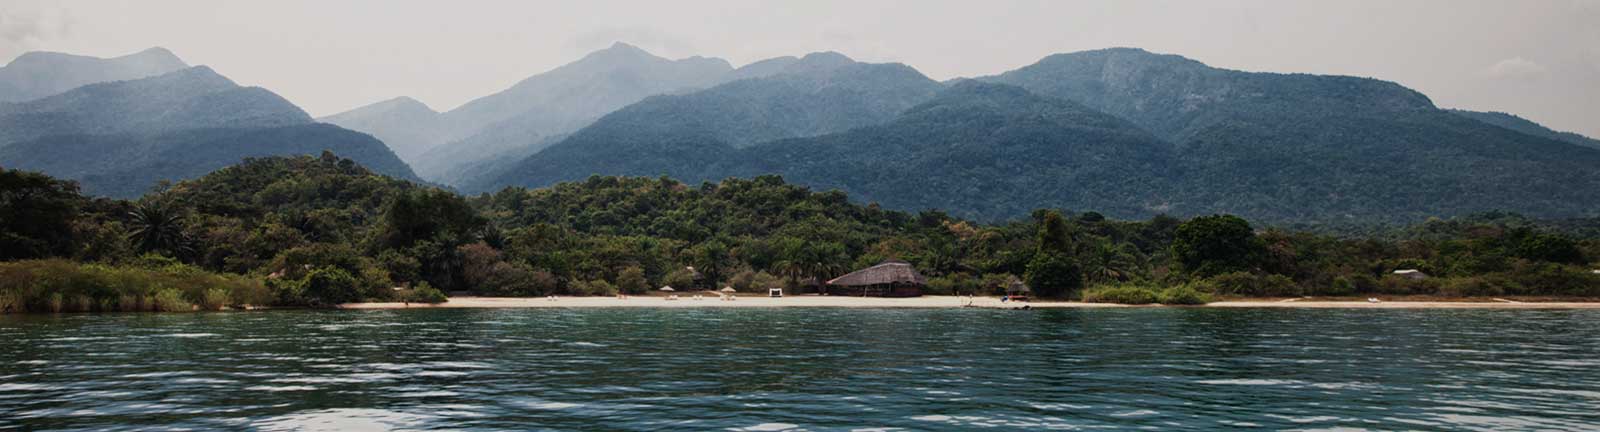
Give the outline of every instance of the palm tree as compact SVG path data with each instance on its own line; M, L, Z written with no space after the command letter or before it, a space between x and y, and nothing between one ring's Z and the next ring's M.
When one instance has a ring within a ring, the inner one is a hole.
M129 214L131 220L128 238L141 252L164 252L174 255L187 251L191 248L188 239L183 231L184 215L176 208L163 202L147 201L136 206Z
M1127 281L1138 268L1136 253L1129 244L1125 243L1118 244L1108 240L1097 242L1088 255L1086 262L1086 278L1092 282Z

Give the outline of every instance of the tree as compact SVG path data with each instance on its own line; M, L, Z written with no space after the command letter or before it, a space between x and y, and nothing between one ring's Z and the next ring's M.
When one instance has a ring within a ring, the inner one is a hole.
M435 189L425 189L402 194L388 205L382 216L382 227L378 237L381 245L391 248L407 248L420 241L435 241L453 248L457 245L476 240L486 223L462 197L446 191Z
M1516 255L1526 259L1571 264L1580 264L1584 262L1584 257L1576 242L1566 237L1548 234L1535 234L1524 237L1516 247Z
M1246 220L1232 215L1214 215L1194 218L1179 225L1172 246L1174 256L1190 272L1203 277L1239 271L1248 271L1256 267L1265 251L1264 241L1257 237Z
M334 306L345 303L361 301L359 282L349 273L336 267L324 267L310 272L301 283L301 294L308 305L315 306Z
M1083 279L1078 265L1065 254L1053 252L1041 252L1036 254L1034 258L1028 265L1025 277L1029 286L1033 292L1041 297L1064 297L1069 293L1082 287Z
M162 201L150 200L140 204L129 213L131 229L129 233L129 239L140 252L157 252L176 256L190 250L190 244L184 230L184 216L177 207Z
M78 187L74 182L57 180L43 174L14 170L0 170L0 260L10 260L70 255L74 248L73 231L72 227L85 200L78 192Z
M1033 258L1028 263L1025 275L1029 286L1041 297L1061 297L1082 287L1083 279L1081 268L1071 257L1071 241L1069 228L1058 211L1044 211L1039 227L1037 245Z
M712 240L691 249L691 259L696 268L704 277L704 282L713 287L722 281L726 269L730 267L732 259L726 244L720 241Z
M649 290L649 285L644 275L644 270L637 266L631 266L623 270L618 274L616 284L618 290L623 293L630 294L643 294Z
M1092 282L1112 282L1127 281L1138 268L1137 259L1131 245L1125 243L1117 244L1105 239L1097 242L1087 257L1086 266L1086 278Z
M1049 252L1067 254L1072 253L1071 234L1070 230L1060 212L1052 210L1045 211L1041 219L1037 242L1039 252Z

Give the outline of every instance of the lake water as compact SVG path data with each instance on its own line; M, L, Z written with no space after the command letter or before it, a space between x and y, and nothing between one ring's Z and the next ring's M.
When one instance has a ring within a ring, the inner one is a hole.
M1600 430L1600 311L1183 309L1046 310L630 309L582 310L478 309L0 316L0 429L58 430L193 429L319 430L446 429L491 430L929 430L1236 429Z

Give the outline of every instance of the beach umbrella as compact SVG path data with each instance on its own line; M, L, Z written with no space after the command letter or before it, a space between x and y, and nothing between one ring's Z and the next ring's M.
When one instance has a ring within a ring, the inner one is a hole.
M728 293L733 293L737 291L734 288L730 287L726 287L721 290L721 292Z
M675 291L675 289L669 286L665 286L659 289L660 291L671 292Z

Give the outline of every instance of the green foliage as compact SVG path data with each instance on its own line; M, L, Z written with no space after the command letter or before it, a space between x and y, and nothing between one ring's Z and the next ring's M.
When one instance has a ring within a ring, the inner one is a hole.
M1159 302L1159 296L1156 290L1148 286L1136 285L1116 285L1095 287L1084 290L1082 294L1082 301L1090 303L1110 303L1139 305L1146 304L1151 304Z
M586 296L611 296L616 294L617 290L616 286L604 280L594 280L592 281L582 281L573 283L570 292L571 295Z
M1067 254L1073 251L1071 235L1065 222L1059 212L1051 210L1045 211L1040 224L1039 237L1037 241L1038 247L1038 253L1046 253Z
M0 311L31 312L148 311L152 310L187 311L195 304L209 305L222 304L268 304L272 302L271 292L259 281L232 275L218 275L180 264L156 268L83 264L62 260L25 260L0 263Z
M1235 216L1225 215L1214 215L1194 218L1178 226L1172 246L1173 253L1179 262L1189 271L1201 277L1249 270L1256 266L1264 251L1263 242L1255 235L1248 222Z
M10 169L0 169L0 260L11 260L68 256L73 252L74 240L73 224L80 216L80 209L87 201L79 194L77 185L73 182L57 180L42 174Z
M403 295L403 300L410 302L433 304L440 304L448 301L447 295L423 281Z
M690 186L669 179L597 177L540 190L509 189L467 199L380 176L336 158L259 158L157 192L139 201L182 223L138 224L141 233L165 231L153 238L188 238L191 251L169 239L142 256L124 233L132 232L135 203L105 200L80 201L68 233L48 249L131 274L159 274L127 278L128 289L92 293L74 289L22 290L9 296L30 310L148 310L159 307L154 288L177 288L184 300L210 309L224 304L325 305L335 301L408 299L416 290L392 290L396 286L428 286L502 296L605 295L619 291L641 293L665 284L684 290L697 287L686 266L695 266L719 286L754 292L778 285L798 294L818 282L891 258L909 261L931 279L927 293L1003 293L1012 275L1021 275L1040 297L1069 297L1086 283L1098 285L1136 282L1154 288L1184 286L1199 292L1227 296L1349 295L1375 293L1535 296L1587 296L1598 292L1588 261L1600 248L1600 221L1543 222L1505 214L1434 220L1408 228L1378 230L1367 236L1341 236L1273 228L1256 234L1245 221L1223 215L1184 220L1161 215L1146 221L1121 221L1093 213L1036 212L1037 217L996 224L978 224L935 211L911 214L853 203L840 191L814 192L771 175ZM226 289L226 302L198 282L217 277L245 280L245 274L266 280ZM1437 277L1417 283L1385 276L1397 268L1419 268ZM311 273L326 271L312 287Z
M1064 297L1083 286L1083 278L1079 266L1064 253L1040 252L1028 264L1025 278L1028 285L1037 296L1048 298Z
M618 275L616 285L619 291L626 294L641 294L645 293L650 289L649 284L644 275L644 270L636 265L622 270Z
M299 283L301 287L300 292L302 303L314 307L332 307L340 304L360 301L362 297L358 281L345 270L332 266L319 268L310 272Z
M1167 305L1202 305L1210 302L1212 297L1191 285L1180 285L1166 288L1162 290L1158 293L1158 302Z
M1264 275L1245 272L1233 272L1218 275L1205 279L1206 285L1212 289L1212 293L1228 296L1269 297L1289 297L1302 295L1300 287L1296 285L1292 279L1282 275Z

